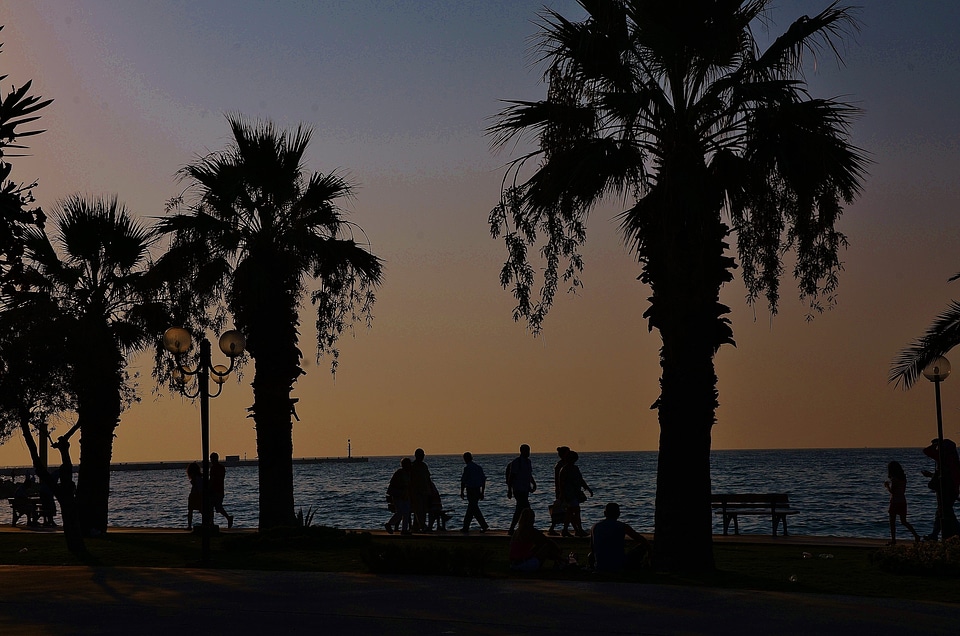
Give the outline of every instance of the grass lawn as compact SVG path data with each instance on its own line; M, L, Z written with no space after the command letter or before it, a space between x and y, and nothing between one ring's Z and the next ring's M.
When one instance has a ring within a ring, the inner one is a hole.
M317 527L256 533L223 534L211 538L210 568L237 569L432 574L505 578L536 578L723 587L733 589L891 597L960 603L960 576L906 575L884 572L869 558L876 551L870 548L753 544L715 544L716 572L692 576L645 572L601 576L578 568L559 570L548 568L532 574L511 573L507 564L507 537L490 536L376 536ZM76 565L166 567L176 568L200 565L201 537L188 533L115 533L86 541L90 556L83 561L68 552L61 534L22 532L0 532L0 565ZM583 539L565 539L560 543L565 552L574 552L584 564L589 545Z

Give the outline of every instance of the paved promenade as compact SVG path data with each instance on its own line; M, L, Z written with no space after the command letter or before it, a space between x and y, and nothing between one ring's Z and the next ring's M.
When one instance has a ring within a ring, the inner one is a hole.
M533 578L483 579L448 577L182 569L0 566L0 635L225 633L232 634L282 633L291 630L337 634L643 634L854 634L960 634L960 605L825 595L725 590L684 586L647 585L592 581L546 581ZM825 545L831 540L791 537L789 543ZM851 540L833 540L838 544L856 545L867 540ZM743 537L717 540L742 541ZM764 540L752 534L748 540Z

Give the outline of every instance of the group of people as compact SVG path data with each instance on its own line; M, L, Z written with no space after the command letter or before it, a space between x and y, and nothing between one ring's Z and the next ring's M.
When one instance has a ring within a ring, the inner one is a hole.
M227 519L227 528L233 528L234 516L227 513L223 505L225 493L225 482L226 468L220 463L218 452L210 453L209 478L209 491L212 502L212 509ZM193 515L194 511L200 512L202 518L203 489L202 480L202 470L199 462L191 462L186 469L187 476L190 483L190 489L188 497L187 530L193 530Z
M960 456L955 443L949 439L934 439L922 452L935 462L935 471L922 470L920 474L929 479L927 487L935 493L937 500L937 509L932 532L923 538L929 541L935 541L942 535L944 539L954 536L960 535L960 526L955 515L954 506L960 496ZM912 534L916 542L922 538L907 520L906 475L902 465L895 460L888 463L888 478L883 484L890 494L888 513L891 539L889 545L896 544L896 522L897 518Z
M414 460L403 458L400 469L395 472L390 481L387 492L388 509L394 514L384 525L388 533L399 531L403 534L414 532L430 532L434 530L445 530L450 516L443 511L439 492L432 479L428 466L424 460L425 455L423 449L417 448L414 454Z
M569 529L578 537L591 536L591 564L599 570L618 570L650 559L645 539L626 524L619 521L620 509L617 503L607 504L604 511L604 520L594 525L590 533L584 530L580 507L593 492L585 480L577 464L579 454L565 446L557 447L558 459L554 467L554 502L549 508L551 519L550 529L545 533L535 528L535 516L528 497L537 490L528 444L522 444L519 450L519 455L506 465L505 476L508 499L514 499L517 504L507 533L511 535L510 552L511 565L519 570L538 569L544 562L552 560L557 566L567 563L558 544L546 535L574 536ZM421 449L416 449L412 462L408 456L400 460L400 467L392 476L387 489L388 509L394 514L384 525L387 532L406 534L444 530L451 515L443 509L439 492L432 480ZM476 520L481 534L489 528L480 509L480 503L485 496L487 478L483 469L467 451L463 456L464 465L460 480L460 496L467 504L460 532L468 533ZM632 552L624 550L627 536L638 543L638 549ZM555 528L562 525L562 532Z

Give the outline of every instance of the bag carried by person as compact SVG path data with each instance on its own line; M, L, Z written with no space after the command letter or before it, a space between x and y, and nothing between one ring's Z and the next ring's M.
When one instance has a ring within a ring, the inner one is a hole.
M566 507L562 501L558 499L551 505L547 507L551 518L551 523L555 524L564 523Z

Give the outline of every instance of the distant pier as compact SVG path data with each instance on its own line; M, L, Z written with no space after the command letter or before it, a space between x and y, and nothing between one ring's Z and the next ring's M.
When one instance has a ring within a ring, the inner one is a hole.
M114 463L110 466L113 472L129 471L165 470L172 469L183 469L193 461L201 461L189 459L187 460L147 462L128 462ZM296 465L307 464L348 463L363 463L368 462L368 457L349 457L327 457L293 458L292 462ZM258 459L240 459L235 456L228 456L221 462L224 466L233 467L258 466ZM8 477L24 475L28 473L33 474L33 466L21 466L19 467L6 467L0 468L0 476ZM58 465L51 465L50 469L55 469Z

